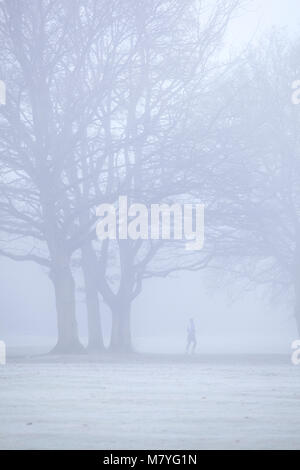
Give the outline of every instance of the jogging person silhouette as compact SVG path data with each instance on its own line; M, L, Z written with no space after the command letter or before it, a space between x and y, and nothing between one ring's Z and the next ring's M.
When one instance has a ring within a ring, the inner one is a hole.
M187 353L191 352L192 354L196 351L195 350L197 344L196 337L196 331L194 322L193 318L190 318L187 329L187 340L186 353Z

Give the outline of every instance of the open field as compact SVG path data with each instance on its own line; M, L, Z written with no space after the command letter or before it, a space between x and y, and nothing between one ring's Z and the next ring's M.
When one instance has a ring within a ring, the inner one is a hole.
M103 358L75 357L65 359L49 356L10 359L7 365L0 367L0 449L8 449L207 449L300 449L300 368L292 366L288 357L278 356L197 356L193 357L144 355L124 357L108 356Z

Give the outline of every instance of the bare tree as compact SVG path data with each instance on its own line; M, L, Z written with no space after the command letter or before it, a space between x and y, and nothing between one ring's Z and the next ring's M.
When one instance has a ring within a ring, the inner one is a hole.
M99 107L107 149L107 174L101 177L109 183L110 195L106 195L108 201L114 201L120 195L127 195L129 200L150 204L188 193L189 179L185 177L190 171L188 166L191 162L194 140L190 142L191 135L189 127L197 114L195 108L207 100L209 81L215 79L217 54L228 22L239 2L217 2L212 8L205 2L168 2L160 0L155 2L138 2L133 11L128 7L131 17L130 40L115 52L114 58L119 64L124 55L132 58L113 85L109 99L101 103ZM161 276L178 269L195 269L195 258L186 256L178 263L178 251L169 249L168 268L163 262L164 255L160 243L146 243L141 240L134 241L120 240L115 244L104 243L98 251L98 268L94 268L94 275L98 280L99 291L112 310L113 322L111 348L115 350L131 350L130 327L130 317L131 303L141 290L142 280L151 275L147 268L160 251L162 263L152 263L151 274ZM204 256L197 262L199 267L203 265ZM203 178L206 173L203 167Z
M74 207L73 184L71 177L77 164L78 147L82 144L88 126L92 120L95 98L101 90L101 79L90 81L87 87L88 75L86 67L93 42L106 22L110 11L109 2L89 2L84 6L81 1L40 0L29 0L21 2L13 0L1 2L1 39L4 46L1 50L1 71L6 81L8 89L7 106L1 110L1 173L2 177L1 192L1 229L5 242L0 250L2 254L16 260L33 261L49 268L55 292L58 328L58 340L56 351L72 352L81 350L78 335L75 311L75 286L70 264L75 242L80 234L78 223L78 212ZM97 334L101 345L100 322Z
M189 128L196 113L194 108L206 102L209 83L216 75L218 52L228 23L240 3L236 0L218 0L213 3L194 0L141 0L136 2L115 0L27 0L23 2L6 0L0 4L0 35L4 45L1 51L1 72L9 88L7 105L1 114L1 149L0 168L2 179L0 200L2 244L0 253L13 259L36 262L48 268L55 292L58 326L58 343L55 351L72 352L81 350L76 322L75 285L72 269L72 256L80 252L88 316L89 348L103 350L98 294L98 290L113 309L112 348L130 349L130 303L140 291L143 279L151 274L165 275L173 269L195 268L194 261L176 263L176 251L172 249L174 265L169 255L168 266L147 269L160 250L160 245L120 240L113 248L104 243L95 250L95 208L102 202L115 202L119 195L127 195L130 200L151 203L186 194L190 180L186 176L193 144L189 142ZM117 288L109 284L112 259L117 261L119 284Z
M299 181L299 139L300 117L299 108L292 103L292 83L300 75L299 42L290 43L285 36L277 32L269 38L264 38L257 48L253 47L244 57L234 76L223 86L223 98L230 102L222 121L222 128L219 132L219 159L221 164L216 167L214 190L221 188L216 195L216 205L215 216L216 224L223 235L216 246L216 258L223 263L216 262L215 268L223 267L231 279L234 277L239 282L243 279L248 282L248 287L263 286L280 301L294 302L295 308L295 319L300 333L300 325L299 216L300 204Z

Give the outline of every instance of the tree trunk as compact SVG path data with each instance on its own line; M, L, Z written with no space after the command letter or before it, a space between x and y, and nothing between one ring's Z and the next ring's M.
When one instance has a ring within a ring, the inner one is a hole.
M53 268L51 273L55 291L57 318L58 341L51 353L64 354L70 354L81 353L85 350L79 340L75 308L75 285L71 270L68 264L61 264Z
M84 279L86 296L86 303L88 322L88 350L91 352L103 352L105 348L104 347L99 304L98 290L94 273L92 268L93 264L93 254L91 244L86 244L82 249L82 267Z
M128 353L132 352L131 336L130 315L131 306L130 302L120 303L120 304L112 308L112 327L110 347L110 352L123 353Z

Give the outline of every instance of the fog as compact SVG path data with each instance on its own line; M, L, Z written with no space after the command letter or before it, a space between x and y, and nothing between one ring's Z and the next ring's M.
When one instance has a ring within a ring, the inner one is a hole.
M205 273L183 273L174 274L171 279L153 280L146 281L143 291L134 303L132 309L133 335L136 346L139 350L174 352L182 351L184 347L186 324L191 315L196 319L199 331L199 351L242 352L289 352L291 340L295 337L295 324L293 315L289 308L274 303L270 305L263 297L259 288L248 294L236 295L227 287L221 286L214 290L205 286ZM30 262L17 263L1 257L1 309L0 324L1 338L6 341L8 348L33 345L49 347L55 343L56 332L55 303L54 294L46 271ZM283 8L281 0L256 0L247 3L231 22L226 33L227 51L231 53L243 50L246 44L258 42L261 36L276 28L286 29L291 37L296 35L300 20L299 8L297 0L287 0ZM77 294L77 316L81 338L87 342L87 329L83 294ZM108 342L111 327L109 313L106 304L102 302L101 310L105 340Z
M80 449L299 448L298 381L300 318L300 69L300 0L21 0L1 0L0 5L0 417L0 449Z
M274 304L270 306L259 290L234 298L231 289L219 288L217 294L212 298L209 288L201 285L205 282L203 273L185 273L163 281L159 280L149 280L145 286L144 291L136 301L133 307L133 334L135 347L140 351L153 352L179 353L184 351L186 324L191 316L197 321L199 341L198 350L205 353L262 352L289 353L291 343L295 338L295 322L291 312ZM19 352L17 348L26 346L25 350L33 350L44 351L52 347L56 338L56 322L53 313L55 306L54 297L49 285L49 280L46 274L32 264L23 264L2 260L1 282L3 286L1 301L3 306L1 318L1 331L11 352ZM87 328L85 316L85 308L83 298L79 294L77 316L83 342L87 343ZM111 325L109 312L106 306L102 304L103 325L106 344L108 344Z

